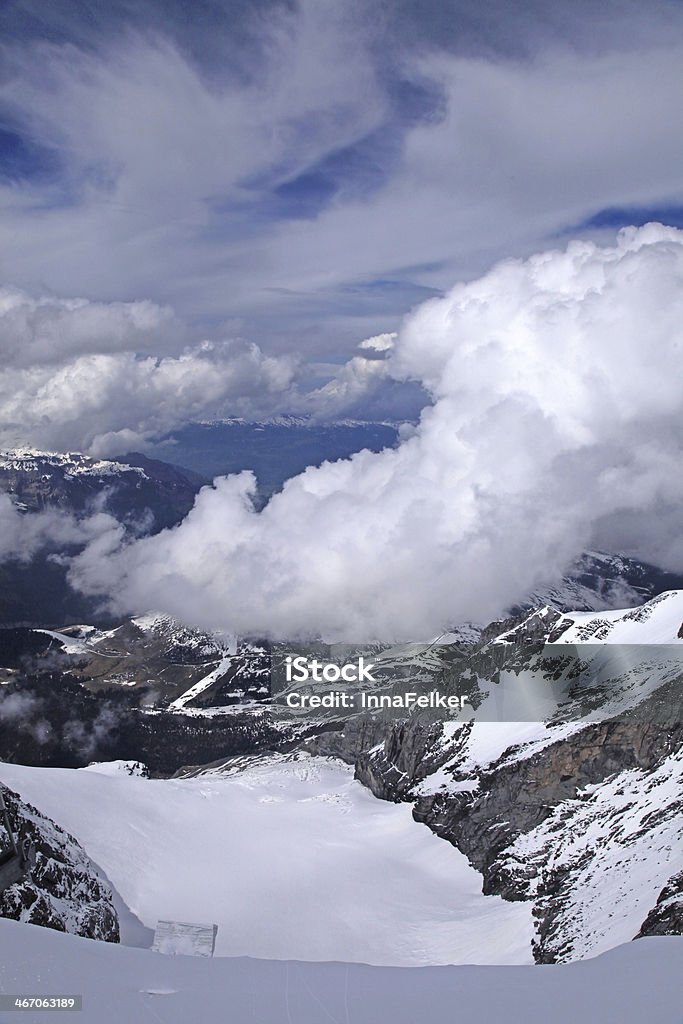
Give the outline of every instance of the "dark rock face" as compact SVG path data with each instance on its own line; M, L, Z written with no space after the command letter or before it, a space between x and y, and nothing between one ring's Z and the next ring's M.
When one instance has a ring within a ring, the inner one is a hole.
M611 721L590 726L530 758L491 768L480 775L477 794L434 795L416 798L414 816L466 853L471 862L484 876L483 892L501 894L508 899L525 899L527 894L524 882L515 875L506 874L497 858L516 837L533 829L548 817L553 807L568 799L575 798L580 789L635 766L647 770L658 764L670 752L680 747L683 727L678 723L669 730L662 730L659 724Z
M186 763L196 764L270 748L278 749L292 741L292 731L287 722L278 722L259 702L269 695L270 654L262 645L239 643L234 655L228 656L226 644L208 634L181 626L168 617L158 616L148 622L129 620L115 629L103 632L91 627L68 627L60 634L25 627L0 629L0 759L41 766L81 767L93 760L144 760L154 774L169 775ZM253 713L236 709L228 714L201 714L204 705L217 710L247 701ZM204 679L196 696L178 707L169 706Z
M111 942L119 942L119 925L110 890L99 876L83 850L74 838L9 789L1 787L13 826L21 838L30 840L36 852L35 866L28 877L0 892L0 916L86 937Z
M666 821L682 816L682 802L657 804L667 792L641 793L644 811L629 836L626 824L631 803L609 796L591 810L591 790L611 789L621 796L620 779L630 780L633 794L645 790L659 769L666 776L666 761L681 751L683 729L675 707L670 725L626 718L594 723L526 758L514 748L478 774L471 790L420 793L420 783L447 764L456 790L459 779L458 762L467 744L472 725L464 724L447 743L437 730L410 721L394 724L384 742L358 757L355 776L381 799L414 801L413 817L463 852L483 877L483 892L512 900L533 900L537 934L532 948L537 963L554 963L573 958L577 948L574 927L576 890L595 853L588 844L571 855L566 853L576 829L588 828L591 822L615 816L602 843L627 845ZM679 934L683 920L683 874L670 881L639 934ZM534 837L525 849L525 838Z
M244 713L204 717L180 713L149 712L128 706L125 695L116 690L94 694L84 688L78 680L57 672L36 677L28 676L16 683L8 683L0 688L0 756L7 761L45 767L83 767L92 761L143 760L155 775L171 775L182 765L204 763L234 755L269 749L282 749L292 738L286 728L278 728L268 715Z
M417 718L413 721L403 721L392 723L387 734L386 725L384 741L373 749L364 751L357 760L355 766L355 777L365 785L379 798L394 801L409 800L413 798L415 785L430 775L455 756L459 741L461 747L472 728L464 724L454 745L448 744L440 745L443 728L440 723L421 723Z
M386 722L378 717L365 714L341 723L331 722L327 724L326 729L298 744L303 749L314 755L336 757L348 764L355 764L363 754L385 738L386 730Z
M672 877L662 890L655 906L646 917L636 938L652 935L678 935L683 934L683 870Z
M414 817L466 853L472 864L484 874L484 893L498 893L509 899L526 898L515 880L507 879L496 866L497 857L515 837L542 823L556 804L576 796L579 789L630 767L649 768L681 744L681 724L665 732L659 725L614 721L592 725L530 758L492 766L479 774L476 793L439 793L422 796L415 793L416 785L458 754L468 738L472 726L466 723L457 735L455 744L438 747L439 726L428 729L406 721L395 724L382 745L358 757L355 776L379 798L391 800L414 800Z

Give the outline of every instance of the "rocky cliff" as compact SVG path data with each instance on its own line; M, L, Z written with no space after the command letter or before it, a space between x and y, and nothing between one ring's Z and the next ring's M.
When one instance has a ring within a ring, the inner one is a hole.
M532 900L536 925L534 953L537 962L552 963L598 954L615 940L626 941L642 934L680 934L683 917L680 868L683 834L683 660L676 649L683 595L670 593L634 611L584 615L533 614L493 635L490 630L457 669L472 693L478 690L482 703L519 679L527 696L565 677L569 682L562 711L545 720L431 721L419 713L380 728L345 727L335 744L348 737L347 753L353 752L360 734L375 741L356 757L356 778L382 799L412 801L414 817L463 852L483 876L483 891L512 900ZM627 637L626 647L580 646L582 636L591 641L599 630L602 645ZM554 656L539 659L544 637L558 642ZM313 742L333 748L336 741L328 734ZM595 649L605 655L597 667L589 661ZM645 645L636 659L632 643L641 639ZM662 646L647 647L649 637Z
M1 787L15 833L22 839L29 839L35 849L35 865L27 878L0 892L0 916L86 937L111 942L119 942L119 925L110 890L75 839L34 807L26 803L12 790ZM7 839L2 833L0 840Z

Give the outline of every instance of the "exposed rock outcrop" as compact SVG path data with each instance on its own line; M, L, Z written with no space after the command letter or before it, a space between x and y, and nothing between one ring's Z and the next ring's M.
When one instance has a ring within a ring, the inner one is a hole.
M683 934L683 870L670 879L661 891L656 904L645 919L636 938L652 935L678 935Z
M35 866L28 877L0 892L0 916L108 942L119 942L119 927L110 889L99 875L82 848L73 837L10 789L1 787L15 831L22 840L28 838L33 845L36 857Z

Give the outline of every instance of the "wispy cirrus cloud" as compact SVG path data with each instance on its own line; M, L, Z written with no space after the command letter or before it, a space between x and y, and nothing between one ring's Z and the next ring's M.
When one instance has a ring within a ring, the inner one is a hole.
M84 5L55 3L50 14L23 0L6 35L0 99L3 127L0 244L5 255L3 278L31 292L172 305L184 319L205 326L240 320L240 332L268 351L296 348L308 357L349 354L361 338L395 328L406 309L458 279L474 277L502 255L531 253L572 224L598 236L614 228L600 221L600 210L671 208L682 201L683 133L677 131L683 50L683 11L667 0L642 5L619 0L604 5L537 3L515 10L508 4L379 3L373 6L306 0L290 4L206 4L188 26L179 4L108 4L107 12L87 17Z

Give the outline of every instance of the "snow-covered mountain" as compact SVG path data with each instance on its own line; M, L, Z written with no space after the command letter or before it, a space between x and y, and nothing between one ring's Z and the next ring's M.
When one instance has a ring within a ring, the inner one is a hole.
M0 630L0 757L31 764L82 766L93 760L145 760L155 773L172 774L182 765L206 763L233 755L274 748L291 741L293 730L287 723L274 723L262 707L264 683L259 651L242 653L242 646L230 657L230 639L203 635L160 617L145 617L108 631L80 625L64 631L21 628ZM199 710L182 705L194 687L197 702L214 692L218 707Z
M534 589L519 607L538 608L546 605L561 611L594 611L606 609L615 609L638 605L662 592L683 587L683 576L667 572L623 555L589 550L576 560L559 581L550 581Z
M155 773L172 774L182 765L202 763L289 743L293 735L293 724L273 720L262 704L269 694L270 653L257 643L191 629L165 616L151 615L134 618L110 629L81 625L59 629L0 628L0 757L35 764L81 766L92 760L143 759ZM296 731L309 731L306 723Z
M230 732L251 731L253 741L259 735L278 746L303 731L327 731L330 743L336 739L329 721L339 717L337 710L299 717L283 713L282 664L292 647L192 629L165 615L152 614L129 619L107 630L85 625L51 629L0 629L0 700L21 691L23 701L35 700L35 718L44 717L55 698L54 678L58 674L72 712L84 715L85 730L93 740L87 750L81 750L81 765L91 758L142 757L157 771L168 773L172 759L158 756L170 745L170 733L186 729L198 737L222 730L225 742ZM636 609L562 613L548 606L484 627L460 627L428 643L361 647L356 652L373 661L377 693L395 693L409 685L425 691L443 683L459 694L481 700L482 692L476 681L485 673L497 673L501 657L522 668L531 653L528 645L552 641L572 643L575 633L599 643L614 627L616 639L632 637L632 643L677 643L683 614L674 591ZM28 739L29 759L38 756L44 764L74 763L80 745L62 743L57 729L38 747ZM192 753L184 742L185 761L195 764L248 750L244 736L238 745L214 746L209 757L203 740ZM311 652L333 662L339 655L335 646L316 645ZM309 683L304 688L292 682L290 688L322 693L338 684ZM119 742L125 735L145 744L141 750ZM21 720L24 731L34 728L29 714ZM50 717L59 723L64 715L52 708ZM0 757L3 752L3 721L0 715ZM275 706L270 705L271 690L279 695ZM166 741L151 739L160 731L166 734ZM499 647L511 645L515 650L501 654ZM344 646L344 657L350 657L351 648ZM171 772L185 763L178 760ZM489 701L482 714L494 705Z
M639 608L568 614L546 607L472 634L377 653L387 675L379 687L467 694L466 714L412 710L388 717L366 712L308 717L291 728L282 709L252 701L226 709L191 708L177 680L166 693L166 710L140 708L130 724L128 757L141 757L144 747L165 766L191 761L178 779L147 779L125 772L56 770L0 765L0 777L71 830L148 928L156 917L211 920L220 912L230 924L223 952L270 956L314 956L388 963L447 962L491 956L552 963L592 956L639 935L679 933L683 916L681 870L683 617L683 591L662 594ZM194 696L211 694L216 668L240 656L234 638L200 637L168 620L148 616L133 623L138 649L175 651L200 673ZM115 649L117 636L25 632L51 642L62 658L111 659L118 673L126 648ZM76 684L96 706L114 692L82 679ZM246 721L255 727L239 750L224 725ZM321 936L305 908L335 926ZM128 823L111 845L111 818ZM27 695L24 689L5 683L0 695ZM269 913L255 922L249 912L264 905ZM59 683L63 694L74 681L63 674ZM139 721L155 724L145 740ZM174 728L183 728L187 742L179 745ZM3 742L16 738L17 718ZM115 693L136 691L123 681Z
M557 962L595 954L657 926L659 933L680 931L683 908L680 873L683 860L683 651L680 634L683 621L683 592L664 593L636 610L563 615L546 608L530 614L513 628L480 644L458 668L459 680L475 681L477 695L470 689L475 710L468 721L430 721L419 715L391 725L379 742L359 754L351 732L348 749L358 776L379 797L411 801L415 817L464 852L483 875L484 891L532 903L535 924L534 955L539 962ZM326 734L315 742L343 753L343 745Z
M670 591L661 594L640 606L626 610L603 610L599 614L575 612L567 613L559 618L549 636L550 642L566 644L657 644L666 645L683 643L683 604L680 591Z
M210 633L188 627L166 615L151 614L126 620L119 626L103 630L87 625L69 626L62 630L36 629L17 635L17 642L31 643L36 662L42 658L54 668L58 665L92 694L117 689L127 703L136 707L179 710L206 707L220 708L264 699L270 695L269 679L270 659L268 646L253 641L239 640L230 634Z
M178 523L192 506L196 492L203 480L190 472L137 453L131 453L122 461L96 459L77 452L48 452L25 448L0 452L0 491L10 494L18 507L26 511L38 511L47 507L80 513L98 508L106 510L123 522L151 518L150 529L158 529Z

